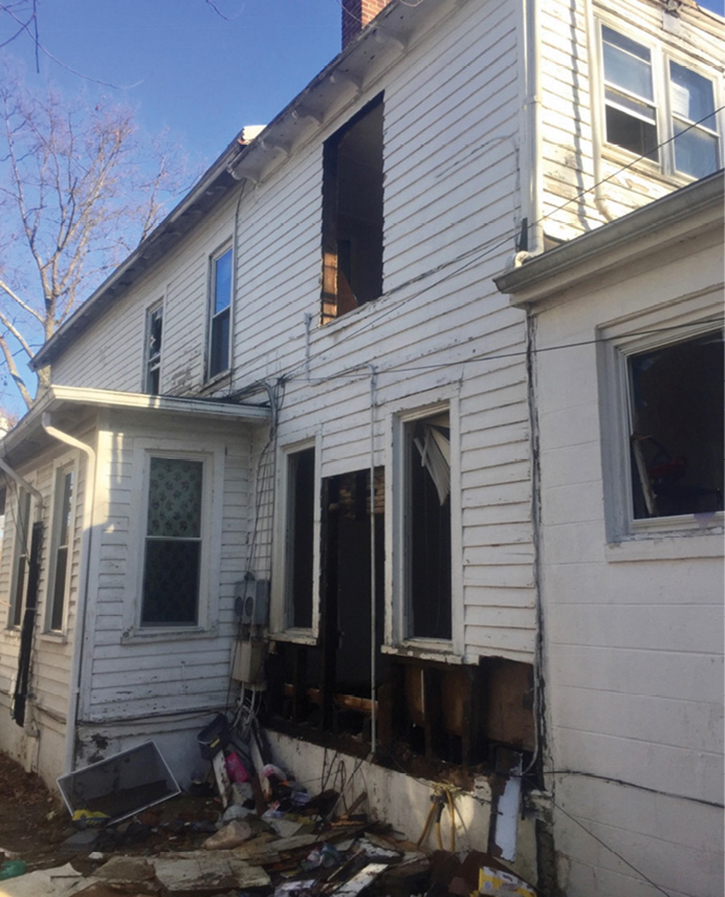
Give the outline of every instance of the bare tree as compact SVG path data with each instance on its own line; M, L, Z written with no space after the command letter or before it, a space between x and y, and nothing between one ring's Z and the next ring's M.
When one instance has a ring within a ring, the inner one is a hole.
M23 372L27 361L100 281L158 222L164 203L179 193L183 173L176 150L166 151L157 143L141 138L131 109L102 98L96 101L77 99L70 102L51 88L41 96L30 93L17 78L6 75L0 87L0 207L0 350L8 372L28 408L33 401L32 386ZM47 382L47 372L39 373L39 389Z

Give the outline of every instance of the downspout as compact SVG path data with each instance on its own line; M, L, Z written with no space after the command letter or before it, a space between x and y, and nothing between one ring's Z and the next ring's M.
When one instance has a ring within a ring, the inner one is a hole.
M376 369L374 365L368 364L370 371L370 519L370 568L371 584L370 588L371 600L371 654L370 658L371 678L371 754L373 758L376 752L377 728L376 695L376 630L377 626L376 601L376 549L375 504L375 432L376 378Z
M85 563L81 568L76 615L76 634L70 680L70 697L68 717L68 725L73 727L67 736L66 747L65 774L73 771L75 755L79 694L81 685L83 652L86 627L86 613L90 583L90 573L93 519L93 507L95 499L96 465L96 453L94 449L67 433L53 426L51 414L45 411L42 415L42 426L48 435L84 453L87 459L86 480L84 488L84 504L83 519Z
M528 115L528 166L529 170L528 187L529 237L528 255L537 255L544 252L542 224L542 202L541 163L542 153L540 77L541 73L541 59L539 35L539 0L524 0L523 4L526 71L524 107Z
M587 46L589 63L589 84L590 106L593 112L592 121L592 152L593 156L594 200L595 206L607 223L618 217L612 210L607 200L604 196L602 186L602 145L601 108L600 103L594 101L592 86L593 80L591 68L593 60L597 60L597 65L601 65L593 10L591 0L584 0L585 6L585 22ZM597 48L596 54L592 51Z

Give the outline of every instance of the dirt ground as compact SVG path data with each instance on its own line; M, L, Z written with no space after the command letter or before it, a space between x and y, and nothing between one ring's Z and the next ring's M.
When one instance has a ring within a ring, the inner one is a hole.
M20 765L0 752L0 861L10 858L24 860L29 871L60 866L71 861L77 870L87 874L98 864L87 858L90 851L101 851L107 859L110 854L147 855L170 849L192 850L198 848L209 833L193 830L219 818L221 808L214 799L183 795L152 808L140 817L139 822L122 824L114 831L99 832L96 844L79 848L63 843L77 832L59 794L51 794L37 774L26 773Z

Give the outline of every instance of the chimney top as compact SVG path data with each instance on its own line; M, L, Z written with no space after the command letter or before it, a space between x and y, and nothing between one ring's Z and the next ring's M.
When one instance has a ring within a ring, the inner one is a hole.
M369 23L388 5L391 0L342 0L342 49L344 50Z

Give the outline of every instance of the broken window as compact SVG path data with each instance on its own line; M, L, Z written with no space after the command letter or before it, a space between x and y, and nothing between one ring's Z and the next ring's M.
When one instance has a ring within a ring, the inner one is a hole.
M211 258L211 283L210 287L211 303L211 314L209 340L208 369L208 377L213 377L228 370L230 365L230 338L231 334L230 317L232 286L232 249L228 248Z
M32 498L30 492L23 489L18 488L16 493L17 501L9 506L14 513L15 545L11 591L11 603L8 621L8 627L17 627L21 625L23 607L26 595L31 533L31 516Z
M51 550L51 566L49 584L49 608L48 629L52 631L61 631L64 626L65 614L70 577L70 565L69 561L73 532L72 516L74 492L74 471L66 469L57 470L56 481L53 527Z
M666 173L680 172L696 178L704 177L719 169L719 141L715 114L714 85L712 80L672 60L660 60L658 52L603 24L601 30L604 79L605 134L608 143L659 163Z
M322 238L323 266L322 324L326 323L380 296L382 292L383 264L383 103L380 95L324 143L323 232Z
M635 519L713 512L723 508L723 331L714 331L689 340L657 347L628 356L628 365L631 432L630 441L633 506L632 512Z
M404 426L405 473L405 505L407 636L450 641L452 635L451 606L451 561L450 428L449 411L409 421Z
M175 457L150 457L141 618L142 626L173 626L196 625L198 620L198 604L202 557L202 513L204 461Z
M287 607L287 625L294 628L311 629L313 624L314 518L315 508L315 448L312 447L287 455L288 472L287 565L286 603Z
M163 315L163 307L159 305L147 312L146 333L145 380L145 392L154 395L159 394Z

